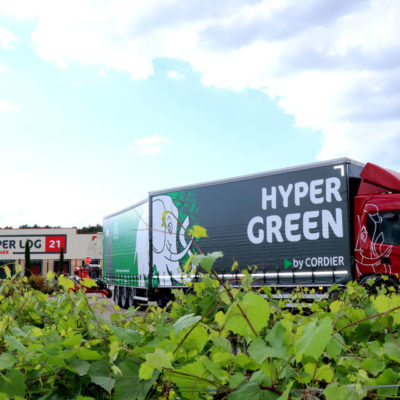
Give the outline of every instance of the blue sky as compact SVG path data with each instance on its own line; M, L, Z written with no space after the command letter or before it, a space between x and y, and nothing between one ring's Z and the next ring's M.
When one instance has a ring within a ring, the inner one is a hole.
M400 169L396 148L400 138L398 75L398 3L391 1L357 1L319 2L310 0L299 6L283 1L221 1L218 5L188 1L171 1L168 6L159 0L131 2L121 0L54 2L43 0L33 4L17 0L11 4L0 5L0 133L2 153L0 163L3 174L0 226L28 224L74 226L101 223L103 216L125 207L145 197L148 191L279 168L344 156ZM381 31L382 20L387 28Z

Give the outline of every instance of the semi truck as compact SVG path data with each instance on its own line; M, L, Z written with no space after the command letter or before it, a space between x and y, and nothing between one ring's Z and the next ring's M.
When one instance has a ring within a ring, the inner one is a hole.
M193 254L220 251L224 254L212 266L221 279L239 286L245 270L252 274L254 287L266 285L282 288L304 287L327 288L333 284L345 285L348 281L356 280L363 284L372 277L397 285L400 271L400 173L369 163L365 164L346 158L333 160L238 177L152 192L142 201L104 218L104 278L106 285L114 290L114 301L124 308L141 302L156 301L163 306L171 297L172 289L187 287L187 281L199 278L195 274L190 276L183 274L183 266ZM206 228L207 236L198 240L188 233L198 226Z

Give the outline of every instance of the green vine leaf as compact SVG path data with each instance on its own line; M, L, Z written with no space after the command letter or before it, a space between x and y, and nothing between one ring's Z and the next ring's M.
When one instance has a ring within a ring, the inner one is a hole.
M181 331L190 327L196 323L201 320L202 316L197 316L193 314L189 314L182 317L177 321L175 322L174 327L175 335L178 335Z
M113 388L114 388L115 380L111 375L111 372L105 360L98 360L91 365L89 369L88 374L90 377L92 382L100 386L110 393Z
M266 325L269 319L270 313L270 309L267 301L261 296L253 292L248 292L243 297L242 301L238 303L242 308L245 314L244 317L236 303L232 305L225 316L225 328L232 331L234 333L245 337L249 339L256 337L250 326L251 325L258 334Z
M203 268L206 272L211 273L211 270L214 264L217 259L223 257L223 253L218 251L216 252L210 253L206 255L202 254L197 254L193 256L192 260L192 264L196 266L199 265Z
M303 356L308 356L318 360L322 354L331 338L333 331L332 322L329 317L326 317L318 324L317 318L306 326L300 339L295 343L294 347L294 351L296 354L296 358L299 363L302 360Z

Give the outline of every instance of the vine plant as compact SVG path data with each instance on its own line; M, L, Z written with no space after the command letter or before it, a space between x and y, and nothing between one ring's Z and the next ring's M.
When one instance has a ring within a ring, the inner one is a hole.
M187 273L197 265L204 269L200 282L193 282L188 293L177 290L167 310L151 305L142 316L133 307L123 314L113 313L109 321L101 317L101 304L91 305L85 292L71 292L72 282L62 276L58 278L61 294L52 298L29 287L19 273L13 277L6 267L7 279L3 280L0 289L0 399L142 399L272 400L305 399L359 399L398 398L400 370L400 296L393 290L381 287L374 296L363 287L351 281L339 294L337 300L317 299L309 307L301 304L305 289L299 289L288 299L274 299L270 286L254 291L251 274L244 273L240 290L219 279L211 267L221 253L203 254L199 252L185 265ZM193 228L191 235L201 237L206 231ZM296 308L287 308L287 302L297 304ZM86 280L85 285L93 285L94 281ZM52 281L55 277L50 274L47 280Z

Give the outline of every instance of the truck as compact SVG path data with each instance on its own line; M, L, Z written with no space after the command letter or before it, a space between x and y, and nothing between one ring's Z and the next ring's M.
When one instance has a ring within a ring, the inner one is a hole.
M149 193L147 199L104 218L104 278L106 285L114 290L114 302L123 307L154 301L163 306L172 298L172 289L186 289L188 280L198 279L198 275L188 276L183 273L183 266L193 254L221 251L224 256L216 261L213 268L221 279L239 285L245 272L252 274L254 287L270 286L290 289L298 286L325 289L335 284L344 285L353 279L363 284L372 277L395 285L399 283L400 263L400 174L372 163L363 164L348 158L332 160L244 176L158 191ZM207 236L199 240L188 234L198 227L206 228Z

